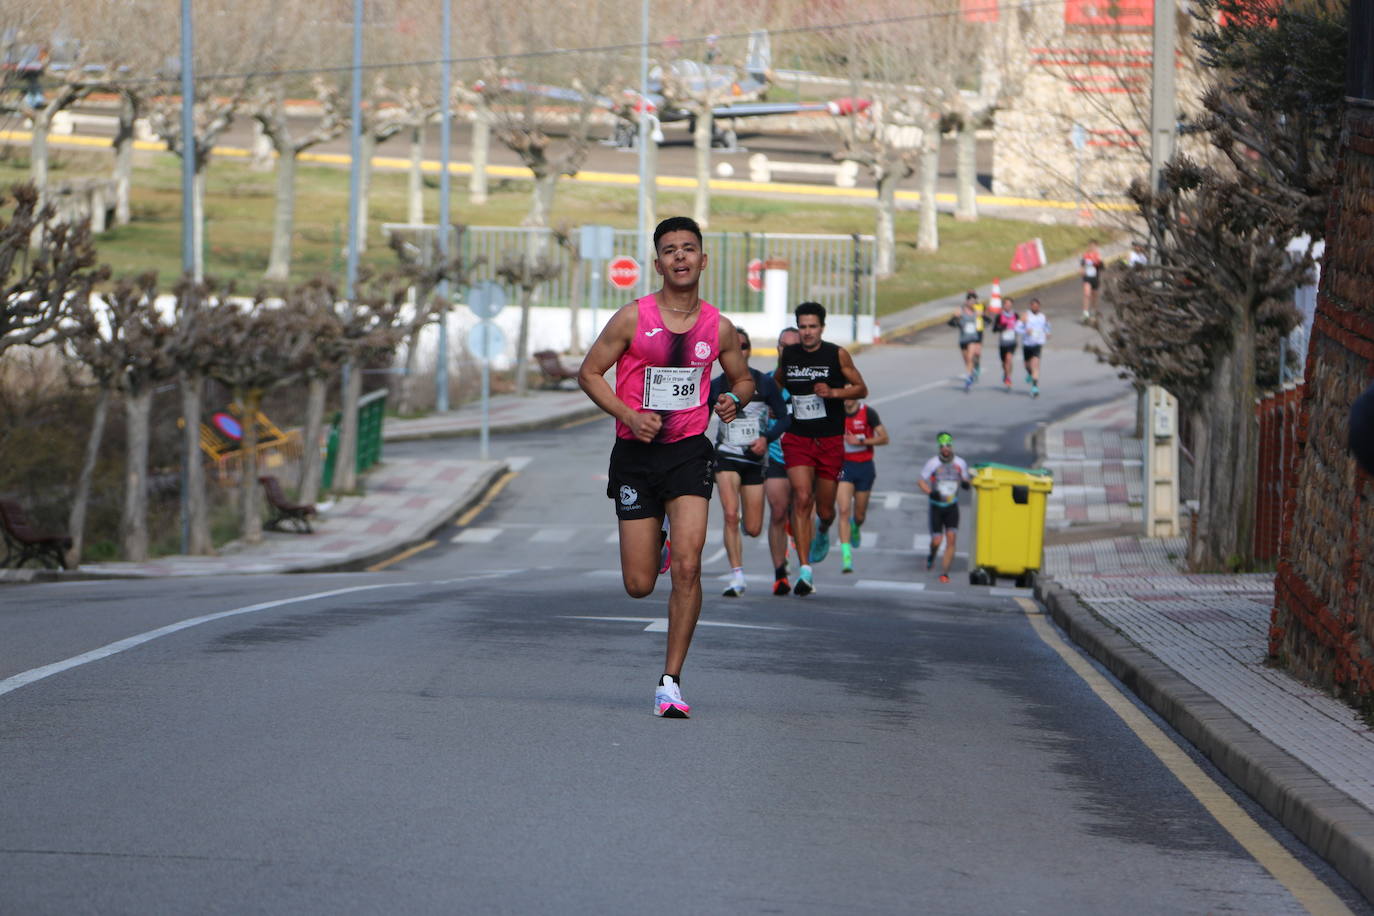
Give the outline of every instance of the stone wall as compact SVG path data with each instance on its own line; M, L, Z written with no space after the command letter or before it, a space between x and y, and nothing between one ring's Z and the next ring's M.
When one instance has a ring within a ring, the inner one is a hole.
M1351 103L1346 116L1346 137L1340 160L1338 188L1328 220L1325 254L1307 362L1305 392L1298 432L1299 453L1295 486L1285 504L1285 520L1270 637L1270 652L1299 676L1318 682L1364 708L1374 712L1374 479L1358 469L1347 448L1349 408L1374 378L1374 103Z
M1123 13L1135 12L1130 22L1084 21L1081 4L1035 6L1022 46L1007 61L1008 72L1021 87L1007 107L996 112L992 190L995 194L1014 197L1106 203L1123 201L1130 181L1149 172L1153 12L1149 7L1123 5ZM1180 113L1195 109L1200 84L1186 20L1180 20L1175 86ZM1202 149L1197 142L1186 141L1194 155ZM1076 126L1081 129L1078 146L1074 143Z

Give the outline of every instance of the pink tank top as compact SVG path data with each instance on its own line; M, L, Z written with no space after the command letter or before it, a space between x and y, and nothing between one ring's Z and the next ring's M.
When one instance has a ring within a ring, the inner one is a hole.
M663 417L663 425L654 442L667 443L706 433L709 422L709 372L719 353L719 310L702 300L697 321L688 331L677 335L665 328L654 293L637 300L637 327L631 344L617 362L615 392L621 400L635 410L654 410ZM617 420L616 435L624 439L635 438L629 427Z

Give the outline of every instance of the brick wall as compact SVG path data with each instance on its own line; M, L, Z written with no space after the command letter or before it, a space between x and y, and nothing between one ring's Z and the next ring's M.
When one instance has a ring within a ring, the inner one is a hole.
M1297 432L1298 454L1294 488L1286 499L1269 652L1285 661L1294 674L1313 679L1363 707L1374 709L1374 479L1358 469L1347 448L1349 406L1374 379L1374 105L1349 107L1336 194L1328 220L1325 254Z

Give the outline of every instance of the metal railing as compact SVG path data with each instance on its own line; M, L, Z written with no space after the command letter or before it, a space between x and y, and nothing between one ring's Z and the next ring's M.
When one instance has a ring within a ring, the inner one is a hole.
M701 294L707 301L728 312L761 312L764 299L761 282L757 290L750 285L750 262L785 259L789 266L788 288L791 306L804 301L817 301L835 316L874 316L876 311L876 281L873 274L874 238L869 235L820 235L760 232L705 232L704 245L710 261L702 277ZM501 283L495 272L505 256L537 251L565 269L539 289L535 305L565 307L571 306L576 278L571 252L559 245L548 228L462 226L455 241L465 263L481 262L472 272L473 282L489 280ZM437 234L435 225L386 224L383 228L388 235L397 233L423 249L430 249ZM637 257L637 234L634 230L615 229L612 256ZM608 285L602 264L600 301L613 309L631 298L634 291L622 291ZM581 274L584 307L590 300L588 292L592 272L584 267ZM518 289L506 288L506 302L519 302ZM653 271L649 265L640 265L641 271ZM579 243L574 229L573 248Z

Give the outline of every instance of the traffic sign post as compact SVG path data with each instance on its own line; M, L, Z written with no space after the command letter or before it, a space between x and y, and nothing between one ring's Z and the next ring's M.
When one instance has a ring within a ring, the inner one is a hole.
M761 292L764 290L763 263L762 259L755 258L748 262L747 269L747 283L750 289L755 292Z
M483 319L469 330L467 344L471 353L482 362L482 385L481 389L482 419L480 434L480 459L487 460L489 455L490 399L490 362L504 351L506 343L504 334L498 325L491 321L502 309L505 303L505 293L503 288L493 281L483 281L470 288L468 295L468 305L471 311Z
M627 290L634 288L639 283L640 273L640 266L638 261L632 257L626 256L621 256L611 260L608 266L607 275L608 281L618 289Z
M581 258L589 263L591 270L591 293L590 300L592 337L595 338L599 332L599 311L601 296L601 264L613 257L614 237L614 230L612 226L596 225L586 225L581 228L579 235L579 253Z

